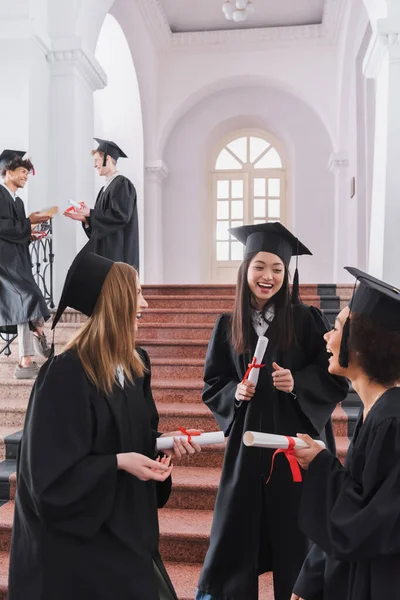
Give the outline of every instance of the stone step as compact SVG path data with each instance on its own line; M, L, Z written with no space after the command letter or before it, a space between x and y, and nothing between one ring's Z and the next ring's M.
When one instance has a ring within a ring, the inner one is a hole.
M148 352L150 359L164 357L173 358L200 358L204 360L205 358L209 339L197 340L186 339L176 340L154 340L142 339L140 342L140 346Z
M202 510L174 509L164 508L159 511L160 537L160 552L164 561L191 562L203 563L208 548L213 512L210 510Z
M193 466L188 467L174 466L172 477L173 481L172 492L167 505L168 509L213 510L217 491L221 475L221 468L204 468Z
M165 432L179 430L180 426L186 429L197 429L205 431L218 431L219 427L210 410L202 403L159 403L157 406L160 418L159 426L159 430Z
M12 528L14 512L14 501L9 501L1 506L0 507L0 551L9 551L10 549Z
M9 559L9 553L5 551L0 551L0 600L7 600L8 581Z
M143 322L162 323L160 322L175 323L206 323L213 326L221 311L217 309L194 308L192 309L166 308L148 308L143 313Z
M217 309L221 312L232 310L234 302L234 296L212 295L208 296L204 295L185 296L179 295L174 296L152 295L154 296L148 295L145 298L150 308L180 308L184 309L199 308Z
M179 600L194 600L202 565L201 563L189 563L167 562L165 566L174 586ZM266 573L259 578L259 600L274 600L272 573Z
M234 296L236 288L236 285L214 284L209 285L205 284L191 284L187 285L173 284L159 284L155 285L147 284L143 284L142 287L144 297L157 295L168 296L209 296L213 295L224 296Z
M179 359L159 358L153 358L151 364L152 379L198 379L203 381L204 367L204 359L189 359L183 358Z

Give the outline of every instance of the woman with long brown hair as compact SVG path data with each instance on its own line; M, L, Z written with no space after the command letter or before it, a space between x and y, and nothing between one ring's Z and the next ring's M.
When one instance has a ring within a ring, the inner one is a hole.
M241 441L246 430L289 435L303 429L313 437L323 437L332 449L334 445L330 416L336 404L345 398L348 387L344 379L332 376L327 371L327 356L322 336L329 328L320 310L298 303L298 274L295 274L292 297L290 293L288 265L292 256L312 253L279 222L258 225L235 228L230 232L245 245L245 257L239 270L234 311L218 318L208 348L204 378L203 400L228 438L221 481L216 502L210 544L200 579L196 600L258 600L258 575L273 570L275 600L289 600L298 573L308 550L308 539L298 530L297 521L302 483L294 483L288 463L283 455L277 456L273 473L267 486L273 451L248 448ZM254 354L258 336L267 336L269 340L256 387L247 380L242 381Z
M158 533L157 505L165 503L169 496L171 467L169 457L155 460L158 417L150 386L150 364L147 354L136 346L137 318L147 305L142 295L136 271L129 265L84 252L76 258L69 270L53 328L68 305L90 317L62 353L49 359L41 369L30 398L17 466L17 492L10 563L9 600L167 600L177 599L158 552ZM182 452L194 452L196 448L179 442Z

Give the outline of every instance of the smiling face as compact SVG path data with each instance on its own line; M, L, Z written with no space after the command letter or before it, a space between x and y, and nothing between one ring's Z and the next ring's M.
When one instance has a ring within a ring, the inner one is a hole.
M284 281L285 271L285 266L283 262L277 255L267 252L258 252L250 262L247 274L247 282L252 294L254 308L261 310L267 301L273 297L282 287Z
M340 366L339 361L340 348L343 330L343 328L350 311L348 306L340 312L335 321L334 328L323 336L326 343L327 351L330 355L329 362L329 372L334 375L339 375L349 377L349 368L346 369Z
M144 310L148 308L148 304L144 298L140 282L138 276L137 279L137 310L135 327L137 331L138 326L138 322L142 317L142 313Z
M5 183L10 184L15 190L19 188L24 188L27 182L29 174L29 170L23 167L19 167L13 170L9 170L6 172Z

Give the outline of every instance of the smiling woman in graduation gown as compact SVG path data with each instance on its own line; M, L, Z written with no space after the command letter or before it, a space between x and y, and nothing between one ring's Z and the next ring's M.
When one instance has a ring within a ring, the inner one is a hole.
M271 481L266 485L270 471L273 450L247 448L242 442L243 433L248 430L295 436L297 431L304 429L314 437L323 437L332 447L333 439L330 417L335 405L347 395L347 385L343 379L332 377L327 371L327 355L323 337L328 328L325 320L318 309L299 304L292 306L294 341L285 351L278 348L279 321L275 315L265 334L269 341L254 396L247 402L235 402L235 393L253 356L257 341L257 333L250 327L250 350L238 355L232 344L232 315L220 315L214 328L207 352L204 379L203 400L213 413L220 427L228 438L221 481L216 501L210 544L199 583L198 600L256 600L258 596L258 575L273 570L276 600L289 600L294 583L308 550L308 540L298 529L297 521L302 483L294 483L288 462L283 455L277 455ZM233 229L234 235L246 244L245 258L256 260L259 255L268 255L287 264L294 253L310 253L293 235L278 223ZM294 379L294 393L279 392L273 384L273 363L290 370Z
M332 353L329 368L330 372L347 375L364 403L346 459L345 467L327 451L322 451L311 444L310 450L297 452L299 460L308 471L303 493L300 515L300 527L316 544L309 554L294 588L293 600L377 600L398 598L400 587L400 390L400 380L400 291L356 269L348 268L361 281L349 307L339 314L335 329L326 336L327 345Z
M71 342L70 349L48 360L39 373L30 398L18 461L17 493L10 563L9 600L156 600L177 599L158 552L157 496L164 504L169 496L170 478L164 481L144 480L118 467L118 457L137 452L145 460L154 459L158 417L150 386L150 367L147 354L141 349L138 355L145 367L144 374L130 381L126 374L123 384L115 379L110 392L106 394L95 385L88 376L74 346ZM75 272L71 267L55 322L67 304L90 315L101 288L114 263L91 253L74 261ZM117 287L116 294L126 306L128 293ZM104 353L93 367L96 373L107 357ZM160 596L160 580L165 594ZM151 460L153 470L159 464ZM120 265L125 269L134 270L126 265ZM136 285L131 293L136 295Z

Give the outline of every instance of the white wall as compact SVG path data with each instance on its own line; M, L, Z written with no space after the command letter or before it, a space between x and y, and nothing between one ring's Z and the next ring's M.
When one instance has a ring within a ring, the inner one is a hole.
M96 57L107 75L107 87L94 93L94 106L95 110L94 129L96 137L113 140L127 155L129 159L119 159L118 164L118 170L132 181L136 188L138 199L139 225L140 232L143 232L143 201L144 183L143 179L144 167L143 130L141 103L137 77L129 46L120 25L113 16L107 15L100 33L96 50ZM104 180L95 174L96 190L104 184ZM140 235L140 248L141 260L143 264L143 241Z
M163 158L169 169L169 175L164 184L163 212L164 232L164 283L198 283L210 281L211 256L213 224L210 218L210 173L213 168L211 156L215 146L224 135L237 129L252 127L265 129L281 140L288 157L289 226L314 254L312 258L301 258L301 277L303 282L320 283L332 281L333 265L332 257L333 239L332 223L334 211L334 179L328 168L329 157L332 151L332 144L327 132L317 115L299 99L281 90L258 86L251 88L233 88L216 93L200 102L181 119L167 141Z

